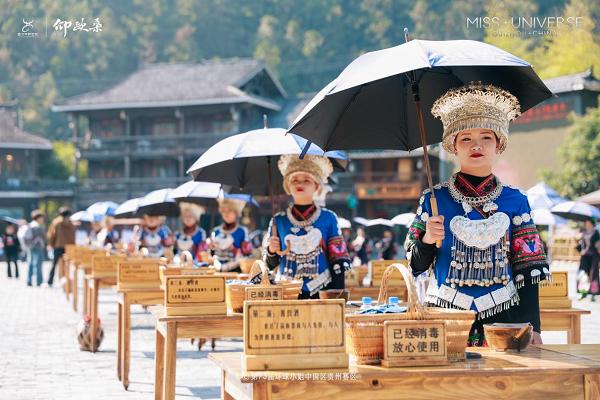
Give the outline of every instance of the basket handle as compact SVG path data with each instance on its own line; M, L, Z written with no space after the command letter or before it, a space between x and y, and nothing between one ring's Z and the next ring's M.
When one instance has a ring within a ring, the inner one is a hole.
M269 270L266 264L263 260L255 260L250 269L250 277L257 275L259 271L261 274L261 279L260 286L270 287L272 285L269 278Z
M378 300L378 304L386 303L388 299L388 282L394 270L397 269L401 274L406 283L408 294L407 304L408 308L408 313L412 315L416 319L424 319L424 310L418 299L417 292L413 276L406 266L400 263L396 263L389 266L385 270L382 279Z
M188 251L186 250L181 253L180 259L180 263L182 267L188 267L192 265L193 263L193 259L192 254Z

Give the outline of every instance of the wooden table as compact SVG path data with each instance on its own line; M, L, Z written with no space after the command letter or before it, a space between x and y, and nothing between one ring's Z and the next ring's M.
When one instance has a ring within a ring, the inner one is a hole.
M145 306L157 305L164 303L164 290L158 288L154 289L121 289L117 291L118 295L118 309L117 332L117 350L116 354L117 360L117 376L127 391L129 384L130 351L131 313L131 305L135 304Z
M84 289L84 306L83 315L90 315L91 319L90 323L91 345L91 351L95 353L96 345L96 335L98 327L97 321L98 319L98 301L99 289L103 287L110 287L116 285L116 277L102 277L90 275L86 275L84 280L85 284Z
M308 398L362 399L375 398L379 400L403 399L420 400L443 399L447 400L480 399L510 399L595 400L600 398L600 345L575 345L568 348L559 347L556 351L554 346L532 347L521 353L503 353L481 348L473 348L468 351L480 353L483 358L437 367L409 367L388 369L378 366L358 366L352 363L347 370L319 371L315 370L264 372L248 372L241 370L241 353L211 353L208 357L222 369L221 399L265 399L276 400Z
M180 338L188 338L209 337L218 338L243 336L243 314L214 315L179 317L168 317L164 315L164 307L158 306L150 310L156 319L156 341L155 364L155 399L171 400L175 398L176 366L176 341Z
M590 310L586 310L571 308L567 308L563 309L540 309L541 327L542 332L547 331L567 331L567 344L581 344L581 316L590 314Z

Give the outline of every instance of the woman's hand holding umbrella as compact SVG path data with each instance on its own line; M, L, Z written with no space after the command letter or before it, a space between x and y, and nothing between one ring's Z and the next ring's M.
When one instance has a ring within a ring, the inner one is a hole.
M430 216L426 223L426 231L422 239L423 243L430 244L434 244L443 240L445 236L444 227L444 215Z

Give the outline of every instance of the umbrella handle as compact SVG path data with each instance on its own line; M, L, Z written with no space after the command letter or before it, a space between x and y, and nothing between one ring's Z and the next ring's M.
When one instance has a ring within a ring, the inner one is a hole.
M432 190L431 194L430 199L431 212L432 210L432 216L435 216L439 215L437 201L435 196ZM437 240L436 243L436 248L441 248L442 243L441 240Z
M288 254L290 246L290 242L288 241L287 240L286 245L287 243L286 250L280 250L275 253L281 257L285 256ZM277 237L278 235L277 226L275 222L275 220L273 220L273 223L271 229L272 236L270 237Z

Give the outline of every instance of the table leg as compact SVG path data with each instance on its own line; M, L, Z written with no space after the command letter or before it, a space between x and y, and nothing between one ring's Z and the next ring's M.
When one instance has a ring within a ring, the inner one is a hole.
M160 331L157 326L155 330L156 337L155 350L155 400L162 400L164 385L163 379L164 377L164 361L165 341L164 337Z
M119 381L123 380L122 379L121 370L121 362L122 346L123 338L122 340L123 330L123 326L122 319L123 309L121 301L119 301L118 304L117 332L117 347L116 351L117 365L117 376Z
M91 294L89 285L88 280L85 275L85 273L84 272L83 287L83 316L91 314L91 310L90 306L91 304L90 300Z
M98 301L99 281L96 279L94 279L90 288L88 285L88 291L90 295L91 304L87 305L91 310L91 318L92 336L91 340L92 348L92 352L96 352L96 339L98 327Z
M76 265L73 271L73 275L72 290L72 305L73 309L76 313L77 310L78 296L78 273L79 269Z
M176 367L176 351L177 331L177 327L176 323L166 323L166 331L167 331L165 343L163 381L163 400L175 400Z
M221 391L221 399L224 400L234 400L234 398L227 392L226 391L226 371L222 369Z
M66 276L65 289L65 293L67 301L69 301L69 297L71 292L71 264L68 264L66 270Z
M125 390L127 390L129 385L129 379L130 349L130 335L131 323L130 308L131 306L126 299L123 305L123 353L122 368L123 366L122 380Z
M571 318L571 326L572 334L570 338L568 338L568 343L571 344L580 344L581 342L581 316L579 315L572 315Z

